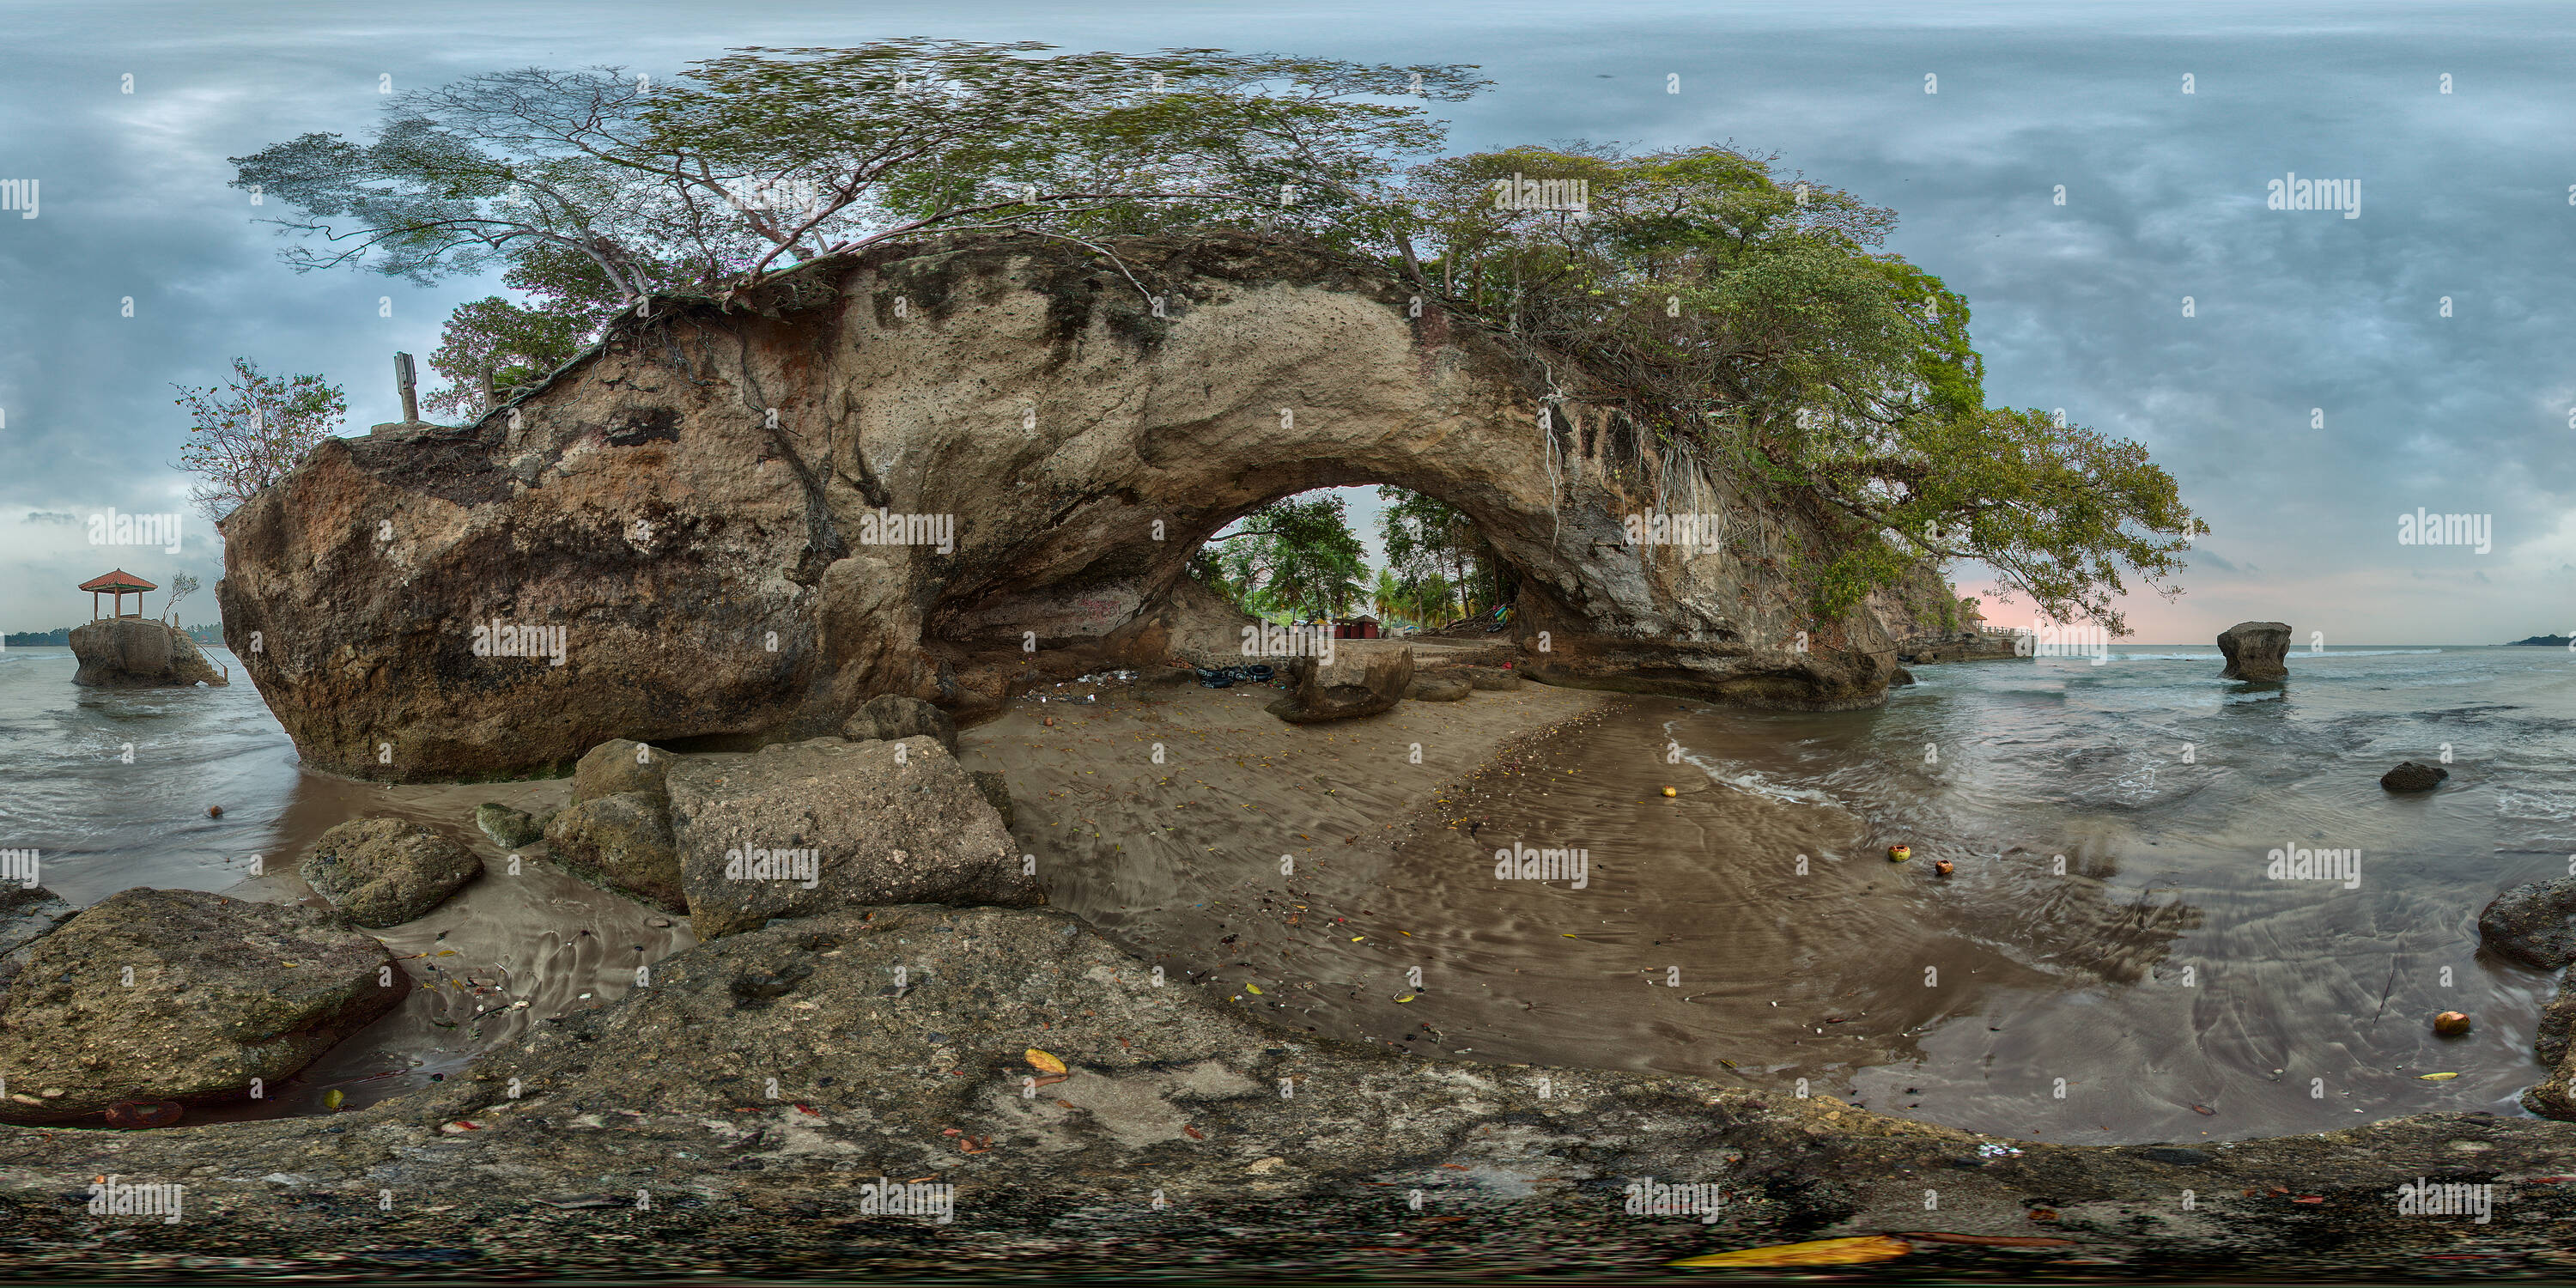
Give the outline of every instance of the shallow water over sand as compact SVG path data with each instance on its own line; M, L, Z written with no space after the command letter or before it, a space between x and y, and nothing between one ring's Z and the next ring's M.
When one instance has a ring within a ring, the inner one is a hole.
M2519 1111L2513 1097L2538 1076L2530 1028L2551 981L2477 953L2475 911L2509 885L2564 874L2569 847L2571 671L2548 650L2357 651L2296 659L2286 690L2220 683L2215 653L2185 649L2089 665L2051 660L1928 667L1882 711L1784 716L1527 689L1318 729L1284 729L1252 697L1190 689L1105 694L1047 731L1031 707L968 737L1013 770L1024 840L1051 868L1053 898L1165 960L1176 983L1206 981L1326 1034L1441 1048L1477 1060L1663 1069L1857 1097L1872 1108L2000 1134L2075 1142L2223 1139L2325 1129L2427 1109ZM1494 734L1593 710L1414 817L1428 767L1409 763L1412 742L1439 747L1442 727ZM2359 882L2271 879L2268 849L2359 849ZM1497 847L1584 850L1583 882L1495 878ZM2431 797L2392 797L2375 780L2399 758L2435 759L2452 743L2452 780ZM2428 1018L2448 1008L2477 1017L2468 1039L2435 1039ZM1152 740L1168 744L1165 767L1101 759Z

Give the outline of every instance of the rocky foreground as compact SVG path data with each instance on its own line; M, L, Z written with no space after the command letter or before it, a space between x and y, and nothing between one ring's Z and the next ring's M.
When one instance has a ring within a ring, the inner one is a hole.
M2576 1124L2465 1115L2424 1116L2319 1136L2191 1148L2018 1146L1812 1099L1685 1078L1429 1061L1314 1040L1265 1019L1282 1001L1184 986L1058 912L907 905L776 921L669 957L624 1001L569 1017L432 1091L342 1115L142 1132L0 1129L0 1254L23 1271L227 1264L249 1267L633 1274L694 1269L780 1274L947 1268L1042 1258L1049 1270L1135 1273L1207 1263L1413 1274L1655 1267L1674 1257L1796 1239L1884 1232L2049 1240L2006 1247L1926 1240L1890 1268L2028 1273L2078 1263L2102 1272L2534 1272L2575 1266ZM184 1185L180 1219L91 1213L92 1178L113 1175L122 1185ZM2423 1179L2492 1186L2488 1218L2403 1211L2397 1187ZM1714 1218L1630 1214L1630 1184L1714 1184ZM899 1191L919 1215L873 1211L878 1182L934 1187Z

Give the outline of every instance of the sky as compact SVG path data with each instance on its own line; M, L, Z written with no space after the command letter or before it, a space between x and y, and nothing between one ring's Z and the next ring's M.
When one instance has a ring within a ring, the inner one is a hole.
M349 390L349 434L397 417L391 354L428 355L451 308L500 289L491 279L421 286L358 271L292 272L227 161L312 130L366 137L386 95L503 67L616 65L664 78L733 46L831 45L901 35L1046 42L1080 50L1212 46L1399 63L1476 63L1497 85L1472 102L1441 106L1456 152L1582 138L1651 148L1727 141L1900 214L1888 245L1968 299L1991 402L2047 410L2146 446L2208 524L2174 601L2134 594L2124 608L2141 643L2205 642L2236 620L2283 620L2330 643L2493 643L2576 628L2576 255L2575 79L2576 27L2566 6L2489 3L1616 3L1267 4L1213 3L763 3L752 15L701 3L133 4L0 2L0 181L36 180L38 210L0 210L0 630L42 630L88 620L79 582L118 565L158 583L190 571L209 587L178 616L210 621L222 550L208 523L188 512L179 547L90 545L91 515L187 512L175 385L215 384L237 354L272 372L320 372ZM2353 184L2359 214L2267 208L2267 182L2293 175ZM2399 516L2485 515L2488 547L2402 543ZM1987 608L1995 622L2028 622L2027 601ZM1963 590L1986 590L1982 569L1959 567Z

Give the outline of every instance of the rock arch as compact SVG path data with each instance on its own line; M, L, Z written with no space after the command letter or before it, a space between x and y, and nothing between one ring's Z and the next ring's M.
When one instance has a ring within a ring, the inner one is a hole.
M226 522L227 578L216 588L235 650L314 768L405 781L550 772L606 737L753 741L826 732L869 695L909 693L976 715L1026 680L1231 646L1231 624L1183 574L1190 552L1233 518L1270 499L1322 486L1387 482L1439 497L1466 511L1523 577L1518 633L1549 637L1531 672L1557 682L1811 709L1881 702L1894 663L1890 617L1873 604L1838 622L1813 622L1793 556L1819 537L1799 516L1726 493L1690 461L1668 459L1577 395L1551 399L1485 330L1363 264L1233 235L1118 242L1115 262L1089 249L1024 239L903 246L810 266L731 306L661 300L517 403L462 429L428 427L330 443ZM1715 551L1626 545L1623 517L1655 509L1723 515L1730 538ZM952 548L888 542L937 535L944 517Z

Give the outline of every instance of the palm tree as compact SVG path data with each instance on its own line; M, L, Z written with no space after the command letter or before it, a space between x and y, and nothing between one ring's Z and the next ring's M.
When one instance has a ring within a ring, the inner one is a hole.
M1402 603L1402 590L1391 569L1379 568L1371 592L1372 605L1377 615L1382 619L1391 619L1396 616Z

